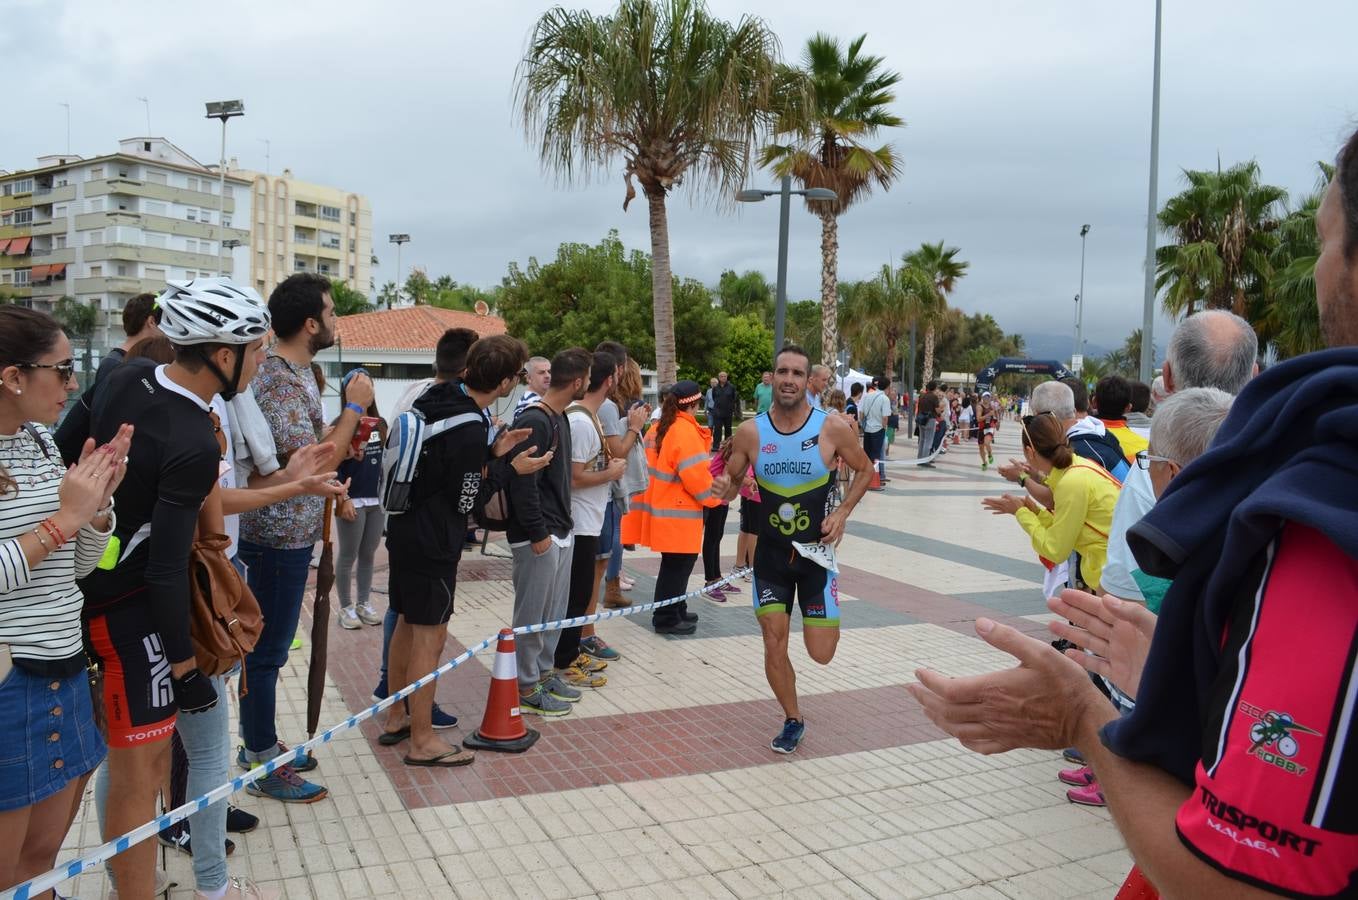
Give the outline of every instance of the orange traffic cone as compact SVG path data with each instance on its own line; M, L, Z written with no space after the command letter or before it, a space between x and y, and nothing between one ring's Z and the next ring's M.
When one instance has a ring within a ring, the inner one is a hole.
M512 629L504 628L500 633L486 708L480 728L473 734L464 738L463 745L470 749L520 753L529 749L539 737L539 732L525 727L520 711L514 638Z
M878 465L874 463L873 467L872 478L869 486L869 490L874 491L884 491L881 479L881 473Z

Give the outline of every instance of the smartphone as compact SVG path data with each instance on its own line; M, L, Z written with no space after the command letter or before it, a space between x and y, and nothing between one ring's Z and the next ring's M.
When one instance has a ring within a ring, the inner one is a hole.
M361 452L367 443L371 434L378 425L380 421L377 417L361 416L359 423L351 444L352 448L355 452Z

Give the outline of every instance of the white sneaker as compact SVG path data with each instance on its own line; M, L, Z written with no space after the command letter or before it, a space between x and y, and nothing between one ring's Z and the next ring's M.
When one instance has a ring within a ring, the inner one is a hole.
M249 879L242 877L230 877L222 900L278 900L282 896L277 890L270 888L262 888ZM194 898L205 898L209 895L196 890Z
M632 590L635 586L635 582L625 576L619 575L619 583L620 589L625 591Z
M359 620L366 625L377 625L382 624L384 616L373 608L370 602L357 604L356 613Z
M338 617L339 623L344 629L355 630L360 629L362 625L354 608L350 607L344 607L339 610Z

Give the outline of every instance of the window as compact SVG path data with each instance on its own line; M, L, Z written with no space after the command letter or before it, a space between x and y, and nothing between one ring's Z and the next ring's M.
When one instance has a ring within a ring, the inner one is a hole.
M150 183L164 185L168 183L167 173L148 169L146 172L146 181Z
M349 226L356 226L356 213L351 211L349 214Z
M85 242L86 246L99 245L104 243L104 229L97 229L85 232Z
M13 225L13 213L0 213L0 227Z
M65 249L67 246L67 235L63 234L58 234L54 236L53 249Z
M353 254L356 250L356 241L353 239L349 239L348 244L348 251Z
M321 231L319 235L321 246L332 249L339 249L341 245L341 237L337 232Z
M129 170L125 168L120 167L118 173L119 178L129 178Z
M29 208L25 209L19 209L14 211L14 216L13 223L16 225L22 225L31 224L33 216L32 209Z
M143 235L143 244L148 247L159 248L167 248L167 240L166 235L162 234L148 232Z
M0 270L0 284L13 284L13 270Z
M4 185L3 194L7 196L32 193L34 183L32 178L26 178L10 182Z
M94 167L89 170L88 180L93 181L102 180L104 177L104 170L102 166L98 167Z
M281 269L284 264L284 256L281 254L276 254L276 263L277 267Z
M189 190L195 191L199 190L199 180L195 177L188 177L186 180L186 185Z
M205 209L200 209L199 213L200 221L206 224L210 224L212 221L212 211Z
M297 256L294 260L294 271L299 272L304 272L308 270L308 266L305 260Z
M188 221L197 221L197 208L189 208L186 212L186 217Z
M14 285L26 285L30 283L30 279L31 269L16 269L14 272Z
M265 265L265 255L263 251L258 251L256 254L256 266L262 271Z
M320 208L320 218L327 220L336 222L340 221L341 210L337 207L321 205Z
M143 200L143 211L149 215L166 216L168 212L168 206L165 202L149 201Z
M53 213L54 217L62 217L67 215L67 206L63 204L59 205L55 205Z
M217 251L214 244L209 241L202 241L199 245L199 252L203 254L209 254L216 255Z
M212 194L215 192L216 182L207 178L202 178L200 184L201 191L208 194Z
M89 277L102 277L103 274L102 269L102 265L89 265Z
M348 267L348 276L350 280L354 279L355 275L355 266L351 264Z
M163 281L167 276L167 271L165 268L153 267L145 267L145 278Z
M225 228L230 228L232 223L231 217L227 216L223 216L222 221L222 226Z
M152 146L151 141L143 141L143 152L151 152ZM163 181L159 183L164 183Z
M185 240L185 248L187 252L194 253L199 252L199 244L197 240Z
M119 277L126 277L128 274L128 270L126 264L117 264L116 268L116 272Z
M96 198L88 201L88 212L99 212L103 211L105 202L103 198Z
M231 185L225 185L225 191L223 195L226 198L234 198L234 192L235 188Z

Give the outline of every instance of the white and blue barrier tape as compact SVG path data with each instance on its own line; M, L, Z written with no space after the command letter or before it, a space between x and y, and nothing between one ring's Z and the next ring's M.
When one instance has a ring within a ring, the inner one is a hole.
M0 893L0 900L27 900L83 873L213 804L223 800L254 782L273 773L279 767L293 762L302 754L331 741L336 735L354 728L466 662L479 653L497 644L499 637L498 631L436 669L377 703L331 727L263 764L154 819L70 862L60 865L44 874ZM606 610L589 615L513 628L513 634L533 633L581 626L621 616L633 615L696 598L713 585L706 585L701 589L667 599L620 609ZM747 573L749 569L738 569L717 582L715 586L723 586Z

